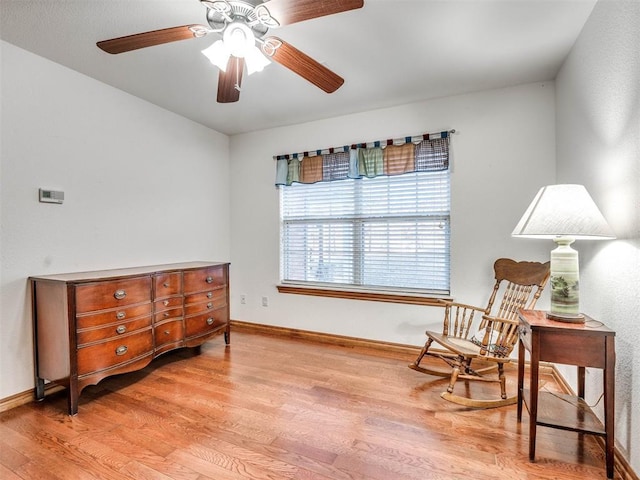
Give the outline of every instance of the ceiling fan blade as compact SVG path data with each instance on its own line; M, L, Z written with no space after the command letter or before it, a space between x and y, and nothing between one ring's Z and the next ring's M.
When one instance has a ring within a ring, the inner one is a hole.
M97 42L97 46L104 51L111 54L117 54L138 49L157 45L192 38L199 38L209 33L210 29L202 25L185 25L141 33Z
M318 87L328 93L332 93L343 85L344 79L290 44L277 37L268 37L262 47L263 53L276 62L282 65L304 78Z
M356 9L363 7L364 0L325 0L321 1L317 0L269 0L257 7L264 6L275 20L281 25L287 25L311 19Z
M244 69L244 59L231 56L228 61L226 72L220 70L219 74L217 98L217 103L231 103L236 102L239 100L242 77Z

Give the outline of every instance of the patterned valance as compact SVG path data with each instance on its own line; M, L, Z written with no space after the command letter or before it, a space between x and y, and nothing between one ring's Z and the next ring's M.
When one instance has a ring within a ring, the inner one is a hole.
M453 130L432 134L426 134L399 139L355 144L348 146L276 156L276 185L290 185L294 183L313 183L366 177L370 178L378 176L403 174L408 172L446 170L449 165L449 135Z

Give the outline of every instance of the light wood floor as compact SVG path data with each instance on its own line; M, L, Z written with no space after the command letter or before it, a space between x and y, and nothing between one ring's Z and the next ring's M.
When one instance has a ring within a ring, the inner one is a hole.
M481 411L462 408L439 398L447 382L406 368L413 358L409 355L312 343L300 340L233 331L231 347L225 348L221 336L205 344L199 357L187 348L165 355L140 372L110 378L82 392L78 416L66 416L64 391L47 397L43 402L22 406L0 414L0 478L5 479L242 479L369 479L380 480L443 479L605 479L603 453L592 436L539 427L536 464L528 461L528 417L525 413L522 424L517 423L515 406ZM515 366L509 368L510 391L515 393Z

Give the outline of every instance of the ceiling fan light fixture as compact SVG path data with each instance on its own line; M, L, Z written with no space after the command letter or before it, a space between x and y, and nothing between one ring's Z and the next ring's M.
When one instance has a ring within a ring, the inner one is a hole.
M255 72L259 72L263 70L265 66L269 65L271 63L267 57L261 53L259 49L255 46L254 46L248 50L245 56L245 62L247 69L248 76Z
M236 57L242 58L245 57L250 50L255 47L255 37L252 31L245 23L238 21L234 21L227 26L223 34L223 41L230 54Z
M328 93L332 93L343 85L344 79L294 46L276 37L266 37L269 29L361 8L365 0L199 0L206 8L206 18L208 25L185 25L138 33L97 42L97 47L109 54L117 54L162 44L195 38L200 38L213 33L222 36L222 40L217 41L201 52L220 70L218 77L218 103L238 102L239 91L245 66L250 74L261 70L272 61L281 65Z
M231 53L225 44L222 40L218 40L206 49L201 52L208 58L210 62L224 72L226 72L226 69L228 62Z

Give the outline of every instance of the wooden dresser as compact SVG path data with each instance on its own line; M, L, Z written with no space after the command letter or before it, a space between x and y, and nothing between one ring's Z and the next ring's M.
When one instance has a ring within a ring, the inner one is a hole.
M223 333L227 346L230 340L229 305L229 263L189 262L184 263L122 269L30 277L33 301L35 359L36 399L43 400L45 380L68 387L68 409L70 416L77 413L79 395L86 386L94 384L111 375L135 371L144 367L160 354L182 347L198 347L213 336Z

